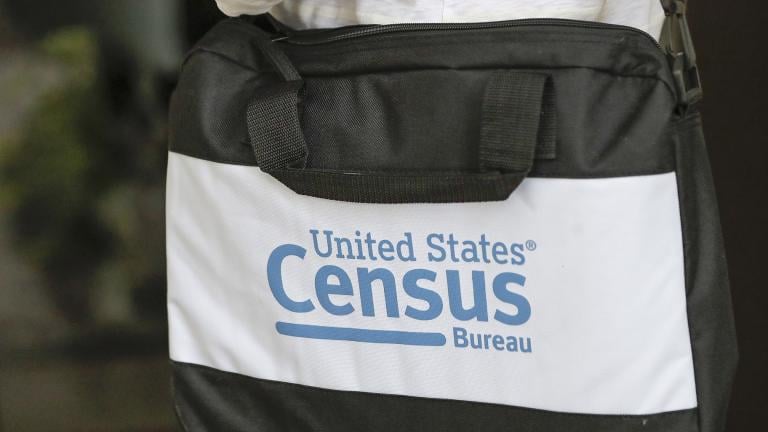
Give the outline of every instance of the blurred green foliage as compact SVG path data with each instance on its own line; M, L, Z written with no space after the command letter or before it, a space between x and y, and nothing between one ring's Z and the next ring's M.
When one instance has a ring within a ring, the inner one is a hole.
M34 48L35 54L55 62L61 69L61 81L40 95L12 133L0 137L0 208L8 216L19 252L43 274L52 296L63 312L74 321L87 323L94 320L121 321L141 318L147 304L160 304L164 286L162 175L165 154L163 121L143 121L140 116L132 114L130 103L110 96L102 71L103 61L96 36L85 28L66 28L47 36ZM155 306L152 311L157 318L163 313Z

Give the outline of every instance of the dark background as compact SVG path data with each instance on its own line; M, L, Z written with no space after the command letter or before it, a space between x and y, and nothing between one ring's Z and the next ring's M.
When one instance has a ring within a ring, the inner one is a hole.
M689 19L697 49L705 95L703 110L705 131L718 197L728 260L740 352L740 361L730 409L728 432L746 432L766 430L768 423L768 284L765 279L768 268L768 136L765 131L768 124L768 51L765 44L768 39L768 5L758 0L733 2L709 0L689 0Z
M164 306L164 261L162 201L167 103L184 51L222 16L211 0L0 0L0 431L177 431L171 404ZM689 14L705 91L704 124L719 201L729 263L741 358L730 411L728 432L765 431L768 418L768 285L762 281L768 258L768 140L762 130L768 123L768 49L768 4L755 0L736 2L690 0Z

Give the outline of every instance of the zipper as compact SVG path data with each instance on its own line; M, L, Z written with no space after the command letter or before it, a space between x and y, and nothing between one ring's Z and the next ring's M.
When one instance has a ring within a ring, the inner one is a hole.
M655 46L661 49L659 42L647 32L633 27L621 25L577 20L546 18L525 19L477 23L415 23L380 25L364 25L325 30L284 31L275 35L272 40L276 42L307 46L318 45L363 38L401 33L422 32L464 31L527 27L534 26L550 26L570 28L622 31L637 34L653 42Z
M685 0L669 0L665 5L666 18L661 42L646 32L637 28L624 25L567 19L551 18L537 18L490 22L468 23L411 23L380 25L358 25L333 29L293 30L282 25L270 17L273 29L271 40L278 43L302 46L315 46L372 37L382 37L399 34L431 32L467 31L506 29L541 26L607 31L636 35L650 42L665 55L672 71L678 96L680 112L684 113L701 100L702 92L695 55L685 14Z

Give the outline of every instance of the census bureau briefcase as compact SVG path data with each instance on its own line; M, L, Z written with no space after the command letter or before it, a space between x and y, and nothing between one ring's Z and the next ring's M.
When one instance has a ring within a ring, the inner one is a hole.
M693 53L678 4L671 4L662 47L644 33L626 27L562 20L528 20L481 24L363 26L319 31L291 31L267 16L222 21L187 57L172 103L167 192L168 309L176 407L181 425L188 431L568 431L721 432L735 361L734 331L717 211L697 107L699 94Z

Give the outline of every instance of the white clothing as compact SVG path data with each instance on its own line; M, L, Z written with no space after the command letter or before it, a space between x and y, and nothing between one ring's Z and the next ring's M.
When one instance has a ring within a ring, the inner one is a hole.
M466 22L484 22L530 18L561 18L601 22L631 26L647 32L656 38L660 35L664 14L659 0L438 0L216 0L221 10L227 15L234 16L245 14L253 15L269 12L281 21L294 28L324 28L360 24L382 24L424 22L437 23Z

